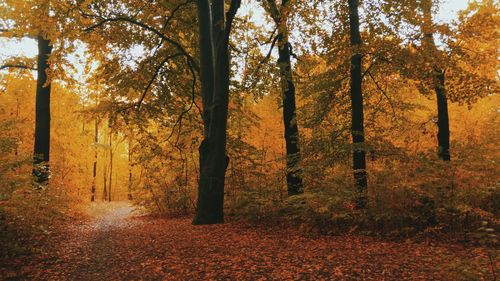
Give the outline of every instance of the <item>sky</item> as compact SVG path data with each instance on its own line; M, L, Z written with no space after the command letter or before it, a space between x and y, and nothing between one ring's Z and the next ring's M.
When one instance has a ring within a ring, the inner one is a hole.
M31 57L35 57L37 53L37 45L35 41L30 39L18 40L10 40L0 39L0 63L6 59L10 57L20 56ZM468 0L444 0L441 6L438 14L436 20L440 22L449 22L457 18L457 12L467 7ZM76 55L74 56L70 56L69 60L74 62L78 69L83 69L83 67L79 67L77 66L79 63ZM82 53L83 49L80 50Z

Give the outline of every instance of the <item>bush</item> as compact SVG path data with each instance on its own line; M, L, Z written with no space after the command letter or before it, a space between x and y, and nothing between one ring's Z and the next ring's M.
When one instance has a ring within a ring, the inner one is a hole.
M242 190L234 193L227 200L226 206L229 214L242 217L254 222L274 222L278 221L299 226L304 229L317 231L330 234L342 234L356 232L367 234L395 237L408 237L419 233L466 234L480 225L481 221L486 220L495 224L495 218L498 214L499 192L497 188L491 188L492 180L484 177L485 170L460 159L450 163L445 163L429 156L423 155L413 161L402 162L398 160L385 159L373 165L369 177L369 188L370 204L366 210L354 210L354 195L350 169L338 169L325 178L321 183L307 181L304 194L282 198L280 190L273 186ZM493 170L488 170L489 176L493 175Z

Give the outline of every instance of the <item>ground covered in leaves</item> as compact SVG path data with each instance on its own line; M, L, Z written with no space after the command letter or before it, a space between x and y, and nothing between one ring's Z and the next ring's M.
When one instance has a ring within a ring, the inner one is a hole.
M39 253L28 258L13 259L0 266L0 279L11 280L455 280L457 270L466 270L464 263L477 260L479 265L487 268L485 253L480 249L468 247L458 244L447 244L403 241L395 242L360 236L337 236L305 235L289 228L248 226L240 222L229 222L222 225L192 226L189 219L165 219L133 215L133 207L126 203L97 203L89 207L90 216L65 227L51 235L50 240ZM484 281L490 277L485 272Z

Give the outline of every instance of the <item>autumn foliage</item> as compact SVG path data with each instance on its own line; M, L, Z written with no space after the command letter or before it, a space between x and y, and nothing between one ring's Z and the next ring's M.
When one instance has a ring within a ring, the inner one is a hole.
M93 1L7 0L0 2L0 45L8 51L0 60L0 276L25 279L64 278L156 279L321 280L494 280L498 277L497 264L500 203L499 180L499 45L500 5L492 0L472 1L449 22L438 18L443 5L438 1L342 0L336 1L260 0ZM103 264L118 264L109 257L123 258L133 249L140 249L120 268ZM14 52L16 42L38 50L34 56ZM49 262L67 256L69 263ZM131 205L139 215L130 217ZM93 271L81 271L88 265Z

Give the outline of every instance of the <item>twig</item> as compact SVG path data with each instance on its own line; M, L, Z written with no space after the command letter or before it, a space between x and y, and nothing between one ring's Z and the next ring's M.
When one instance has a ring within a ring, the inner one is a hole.
M371 73L371 72L368 71L367 73L371 78L376 86L379 90L387 99L390 105L393 112L394 116L396 116L396 112L393 104L391 99L390 99L388 95L380 86L376 80Z

